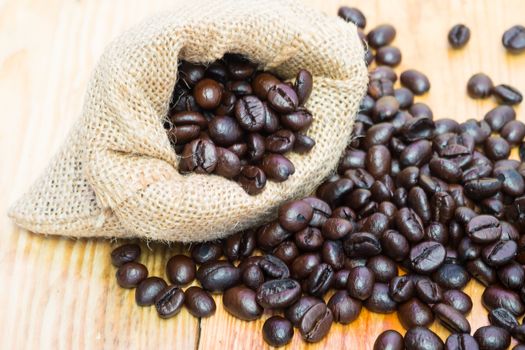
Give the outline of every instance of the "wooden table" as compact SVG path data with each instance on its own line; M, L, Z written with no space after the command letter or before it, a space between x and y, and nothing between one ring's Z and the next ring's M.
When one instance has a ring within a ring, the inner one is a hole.
M140 308L135 305L133 292L117 288L109 256L113 244L105 240L79 240L38 236L14 227L3 213L0 219L2 240L0 244L0 349L112 348L131 349L253 349L266 348L261 336L261 328L266 315L260 321L247 323L226 314L217 296L218 309L215 316L200 321L183 310L179 316L169 320L158 319L154 308ZM79 114L88 77L106 44L121 32L150 14L170 8L171 0L95 0L63 1L0 0L0 170L0 212L5 213L9 203L19 196L37 176L60 145L72 123ZM413 67L427 73L432 83L431 93L418 100L427 102L433 109L435 117L449 117L457 119L480 118L495 105L494 100L478 101L467 99L465 92L466 81L472 74L481 71L489 74L496 83L508 83L525 92L525 55L513 56L506 53L501 44L502 32L514 24L524 24L525 0L463 0L403 1L383 0L306 0L309 4L335 16L339 5L357 5L368 17L368 28L383 22L393 23L399 31L395 43L403 52L403 61L399 69ZM297 332L289 348L370 349L376 336L383 330L392 328L402 331L396 315L379 315L363 311L359 319L348 326L334 325L329 336L317 345L305 345ZM143 261L153 274L164 276L163 267L169 256L180 251L180 246L143 245ZM449 28L460 21L472 29L472 39L464 50L453 51L448 48L446 37ZM482 288L473 281L465 290L477 302L469 318L474 329L486 323L486 313L479 303ZM432 327L444 338L449 333L437 324ZM519 118L525 121L524 108L518 109Z

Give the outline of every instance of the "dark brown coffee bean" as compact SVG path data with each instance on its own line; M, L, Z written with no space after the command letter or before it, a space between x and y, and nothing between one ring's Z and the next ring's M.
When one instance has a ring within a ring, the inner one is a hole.
M515 257L517 253L517 243L511 240L509 241L504 241L500 240L490 244L483 248L481 255L485 262L490 266L495 267L499 267L504 265L511 261Z
M458 131L459 129L459 124L456 120L448 118L443 118L435 121L435 126L434 135L439 135L447 133L454 133Z
M390 281L389 288L389 294L392 299L397 302L400 303L406 302L412 298L415 292L415 286L413 281L406 275L400 276L395 277Z
M199 264L203 264L207 262L210 262L218 260L222 254L222 248L219 244L212 242L203 242L201 243L197 243L194 245L192 245L191 256L194 261Z
M214 314L216 309L216 305L214 299L204 290L199 287L195 286L191 286L184 292L185 296L184 302L188 312L194 316L199 318L208 317Z
M514 87L506 84L501 84L496 86L492 88L492 93L496 98L500 104L515 105L521 103L523 99L523 97L520 91Z
M224 309L237 318L247 321L255 320L261 317L263 310L256 300L256 293L252 290L246 287L241 286L237 286L226 290L222 298Z
M460 265L453 263L446 263L441 266L432 276L433 280L437 283L444 289L463 289L470 280L470 276L466 270Z
M286 278L284 279L271 280L262 284L258 289L256 298L258 304L265 308L272 308L272 309L288 307L297 301L301 295L301 288L299 284L296 280Z
M243 132L236 120L230 117L226 116L217 116L210 121L209 126L209 134L215 144L226 147L230 146L236 143L242 139Z
M282 129L266 137L265 143L265 147L267 151L275 153L285 153L289 151L293 148L295 141L295 137L294 133L286 129Z
M381 333L377 338L374 343L373 350L404 350L405 348L404 341L402 335L398 332L394 330L388 330Z
M246 137L247 155L250 161L255 162L260 161L263 157L265 153L265 140L261 134L257 133L251 133Z
M345 239L343 243L343 247L347 256L352 257L368 257L372 256L377 255L382 252L381 245L378 239L373 235L369 233L363 232L358 232L351 234Z
M497 278L495 270L488 266L482 259L478 258L467 262L466 267L470 274L480 282L486 286L488 286L496 282Z
M500 131L502 127L512 120L516 120L516 113L512 107L505 105L501 105L491 110L484 116L484 120L488 123L493 131Z
M373 117L375 122L381 122L392 119L395 116L399 109L399 104L397 100L392 96L386 95L379 98L376 102L372 110Z
M296 135L295 133L295 140L293 148L293 151L300 154L308 153L315 145L317 143L313 139L306 135L297 133Z
M521 288L525 283L525 270L522 265L514 261L513 261L508 264L498 269L497 273L499 281L505 286L510 289L516 290Z
M452 307L446 304L441 303L433 306L432 310L444 326L448 329L454 333L465 333L469 334L471 330L470 324L463 314L458 311Z
M333 284L333 288L338 290L347 289L348 280L349 274L349 270L345 269L341 269L335 273L334 278Z
M292 305L286 309L284 313L286 318L292 323L294 327L299 327L302 319L305 313L312 307L320 303L325 303L320 299L312 296L304 295L297 301Z
M240 161L238 156L234 153L225 148L218 147L216 148L217 156L217 164L214 171L216 174L230 179L236 177L240 173L241 167Z
M402 326L406 329L408 329L419 326L426 327L430 326L434 320L434 316L431 309L427 305L423 303L417 298L413 298L399 305L397 312L398 318Z
M488 215L479 215L470 220L466 227L466 231L469 236L473 242L483 244L489 243L495 241L499 239L501 235L501 226L499 220L492 216Z
M384 249L384 254L385 254L396 261L400 261L408 256L410 247L408 242L405 236L394 230L387 230L382 234L381 239L381 244Z
M404 87L400 87L400 88L394 90L394 95L399 104L399 108L404 109L406 109L413 105L414 98L414 94L408 89ZM397 80L397 75L396 78Z
M362 29L366 27L366 19L362 12L359 9L351 7L343 6L339 8L338 12L338 16L340 17L347 22L349 22L354 23L357 27L362 28Z
M395 218L397 226L401 234L403 234L408 241L413 242L417 242L421 241L424 237L424 228L423 223L419 217L412 209L408 208L401 208L396 214Z
M433 304L441 302L443 299L443 292L441 288L434 282L427 278L422 278L415 283L415 288L417 297L424 302L428 304Z
M219 106L222 96L222 89L220 85L215 81L211 79L201 79L196 85L193 90L193 95L197 104L201 107L205 109L213 109Z
M525 306L521 300L518 294L512 291L506 290L499 286L494 285L486 288L482 295L482 301L484 306L489 310L502 307L506 309L514 315L519 317L525 313Z
M411 142L416 141L422 139L432 139L435 127L434 122L426 116L422 116L420 117L415 117L407 121L401 130L403 139L406 141Z
M375 283L373 287L372 292L369 298L364 302L364 306L369 310L373 312L380 313L393 313L396 309L396 302L390 298L388 285L383 283Z
M405 150L401 153L400 158L400 162L403 167L412 166L420 166L430 160L432 153L432 147L431 143L427 140L419 140L407 146ZM441 156L446 158L446 155L441 154Z
M428 223L430 221L432 213L430 209L430 204L427 196L425 192L421 187L416 186L411 188L408 194L408 204L411 209L415 212L424 223Z
M292 340L294 332L292 324L286 319L280 316L272 316L266 320L262 328L263 338L268 344L272 346L277 347L283 346L287 344Z
M414 270L419 273L426 274L430 273L436 270L443 264L445 257L446 252L444 246L437 242L427 241L428 242L423 242L411 248L410 255L411 265Z
M228 150L232 152L237 155L237 157L241 158L245 157L248 152L248 148L246 143L236 143L228 147Z
M272 255L266 255L259 261L258 265L265 274L269 277L279 279L283 278L287 278L290 276L290 272L287 266L283 261L276 257Z
M323 263L314 268L309 275L305 285L306 292L314 296L322 297L328 290L331 286L333 281L334 273L333 269L330 265Z
M377 64L390 66L395 67L399 65L401 61L402 57L401 51L397 47L391 46L381 46L376 52L375 61L376 59Z
M472 310L473 304L470 296L459 290L448 290L443 292L443 302L451 306L458 311L465 315L469 313Z
M157 296L167 287L167 283L161 278L157 277L148 277L140 282L135 291L135 300L138 306L148 306L153 305Z
M396 30L392 25L386 24L377 26L368 33L367 38L368 44L372 47L376 49L389 44L393 41L396 35Z
M430 89L430 83L427 77L422 73L414 69L410 69L403 72L400 76L400 80L401 84L412 91L416 95L422 95Z
M292 162L285 157L279 154L268 154L263 158L261 166L268 178L276 182L286 181L289 177L295 173L295 168Z
M254 290L257 290L262 283L264 283L264 275L262 270L259 266L255 265L250 265L245 268L242 272L242 276L241 277L244 284L248 287Z
M388 79L383 78L381 79L374 79L369 82L368 91L369 95L376 100L384 96L394 96L394 86L392 81Z
M196 277L204 289L214 292L223 291L237 284L240 280L240 270L227 261L218 260L220 261L210 262L201 265L197 271Z
M503 46L510 52L516 54L520 53L525 51L525 27L522 25L514 25L504 32L502 39Z
M292 201L286 203L279 208L279 222L284 229L292 232L296 232L301 230L306 227L313 216L313 210L312 206L308 203L304 201Z
M492 325L503 328L510 332L519 325L517 320L515 316L506 309L504 308L497 308L489 311L488 317L491 324Z
M319 341L327 335L331 327L333 320L333 316L331 310L323 303L318 303L310 308L303 316L300 323L299 328L302 338L307 342L313 343Z
M292 262L291 270L292 272L292 277L298 279L303 279L307 277L313 270L317 265L321 263L321 256L317 253L307 253L299 256Z
M491 160L495 161L508 158L510 151L510 146L508 142L504 139L500 137L489 137L485 142L485 153Z
M238 122L243 129L250 131L258 131L262 129L265 125L266 119L266 110L261 100L254 96L245 96L236 101L234 112Z
M450 334L447 339L445 345L445 350L478 350L480 349L476 341L471 335L467 334Z
M341 290L332 295L327 304L328 307L332 312L334 322L337 322L343 324L348 324L352 322L357 319L360 313L361 309L361 301L351 298L346 290Z
M428 329L424 327L416 327L408 330L405 335L404 339L405 343L405 350L444 350L444 345L442 341L435 333Z
M394 84L397 80L397 75L395 71L390 67L385 65L380 65L375 68L369 72L369 76L370 80L379 79L386 79L391 80Z
M394 261L387 257L382 255L380 255L369 258L366 265L374 274L376 282L389 283L393 278L397 276L398 272L397 265Z
M381 145L372 146L368 151L365 162L366 168L370 173L370 174L376 178L378 178L389 173L391 164L391 156L390 152L387 147Z
M298 97L294 89L286 84L281 83L270 88L267 95L268 102L272 108L281 113L288 113L292 112L296 109L299 104Z
M111 253L111 262L115 267L119 267L127 263L136 261L140 256L141 250L139 245L130 243L129 244L125 244L118 247L114 249Z
M177 286L184 286L192 282L195 278L196 270L194 261L190 258L184 255L175 255L168 260L166 267L166 274L169 281L173 284Z
M303 198L303 200L311 205L313 209L313 214L312 218L309 223L310 226L317 227L321 227L325 224L328 219L332 214L332 211L328 203L316 197L310 197Z
M525 125L523 122L516 120L512 120L505 124L501 130L501 136L507 140L510 144L515 145L519 144L524 141L525 133Z
M348 279L347 289L350 296L359 300L363 301L369 298L372 294L373 288L375 281L374 273L368 268L364 266L350 268Z
M499 327L491 326L484 326L476 330L473 336L479 345L479 349L502 350L507 349L510 345L511 339L510 334L505 330Z
M181 288L177 286L169 286L159 293L155 299L154 304L157 311L159 317L166 319L174 316L179 313L183 306L184 305L185 295Z
M241 170L238 181L241 186L248 194L253 195L259 194L264 188L266 184L266 176L263 170L258 167L254 166L244 166Z
M256 75L252 81L251 85L253 90L256 96L262 100L264 100L267 98L268 92L272 87L277 85L281 83L278 78L271 74L266 72L263 72Z
M119 286L123 288L134 288L148 276L148 271L146 267L142 264L131 261L123 264L118 269L116 273L116 279ZM122 260L118 260L119 262ZM122 258L122 256L119 257Z
M472 76L468 81L467 86L467 92L471 98L485 98L491 95L493 84L491 78L487 75L483 73L477 73Z
M296 91L299 103L297 104L302 107L308 100L312 91L313 85L313 78L310 72L306 70L302 69L296 74L296 79L294 85L295 91Z
M470 38L470 29L466 26L462 24L455 24L450 30L448 34L448 41L452 48L457 49L464 47L468 42Z
M321 253L323 261L331 266L336 271L342 269L344 266L344 260L345 256L341 240L328 240L323 242ZM334 284L335 282L335 276L334 274Z

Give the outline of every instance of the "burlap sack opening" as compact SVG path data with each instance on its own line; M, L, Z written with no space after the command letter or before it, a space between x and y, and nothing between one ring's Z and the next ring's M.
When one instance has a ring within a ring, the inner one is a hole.
M295 1L192 1L178 6L173 12L152 18L124 34L109 46L99 63L90 82L81 118L58 154L45 172L33 186L11 209L9 214L17 224L34 232L72 236L138 237L166 241L198 241L214 239L267 221L283 201L309 194L332 172L350 137L353 119L367 84L367 71L363 59L364 53L355 26L306 8ZM262 69L270 70L286 78L292 78L301 67L310 70L314 76L314 90L307 106L316 118L308 134L318 143L308 155L290 154L297 172L285 183L269 182L265 190L257 196L250 196L236 183L215 175L178 174L178 158L169 143L162 121L166 114L177 74L177 59L207 63L222 57L227 52L240 53L259 63Z

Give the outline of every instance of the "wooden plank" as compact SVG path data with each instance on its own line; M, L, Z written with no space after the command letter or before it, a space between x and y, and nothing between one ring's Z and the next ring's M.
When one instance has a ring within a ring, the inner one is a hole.
M76 240L38 236L15 228L3 214L0 218L3 239L0 245L0 276L4 284L0 291L0 349L38 348L130 348L227 349L266 348L260 332L264 319L249 323L236 320L224 311L217 296L218 310L214 317L199 322L184 311L173 320L159 320L152 308L140 308L134 305L133 292L119 289L114 282L114 269L109 262L110 242L105 240ZM0 212L5 213L7 207L37 176L57 149L79 113L87 81L98 58L110 40L148 15L170 8L170 0L64 1L0 0L0 124L0 162L3 175L0 179ZM427 73L432 83L431 92L418 100L428 102L437 117L450 117L459 120L478 118L495 105L493 100L477 101L466 98L465 90L466 80L479 70L489 74L496 83L508 83L525 92L525 55L515 56L507 54L501 45L501 35L508 27L523 22L524 0L428 0L368 1L304 0L309 4L334 16L340 4L360 7L368 17L368 29L380 23L393 23L399 32L394 44L402 49L403 61L398 71L411 67ZM335 325L327 338L317 345L305 345L297 333L288 348L336 348L369 349L381 330L392 328L402 330L395 315L378 315L363 311L359 319L348 326ZM169 256L181 250L178 246L169 247L153 244L150 249L143 245L143 261L153 274L164 276L163 267ZM446 35L449 28L460 21L472 29L472 39L464 50L453 51L448 48ZM469 319L474 329L486 323L486 313L479 302L482 289L477 283L471 283L465 290L477 301ZM432 327L444 338L448 334L440 325ZM518 119L525 120L522 106L518 111Z

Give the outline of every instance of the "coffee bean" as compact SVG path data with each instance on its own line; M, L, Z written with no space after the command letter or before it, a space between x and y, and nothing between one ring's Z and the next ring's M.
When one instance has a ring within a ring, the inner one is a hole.
M389 44L393 41L396 35L396 30L392 25L386 24L377 26L368 33L367 38L368 44L372 47L376 49Z
M333 288L339 290L343 289L347 289L348 280L350 272L348 269L343 268L335 273L334 278L333 284Z
M489 137L485 142L485 153L491 160L495 161L505 159L509 156L510 152L510 146L506 140L500 137Z
M431 215L430 204L427 196L424 190L420 186L416 186L411 188L408 194L408 205L419 217L424 223L428 223L431 219Z
M459 290L447 290L443 292L443 303L450 305L452 307L464 315L468 314L472 310L473 304L470 296Z
M478 350L480 349L478 345L476 340L471 335L467 334L450 334L447 339L445 345L445 350Z
M306 70L302 69L296 74L296 79L294 85L295 90L298 96L299 106L303 106L308 100L312 91L313 85L313 78L310 72Z
M292 305L286 309L284 313L286 318L292 323L294 327L299 327L302 319L305 313L312 307L320 303L324 303L322 300L312 296L304 295Z
M405 141L411 142L416 141L422 139L431 139L433 136L435 125L431 119L426 116L418 116L420 117L415 117L407 121L404 125L402 129L402 134Z
M279 209L279 222L282 226L285 229L292 232L296 232L306 227L313 216L313 209L311 205L304 201L294 201L283 204Z
M501 235L501 226L499 220L492 216L488 215L479 215L470 220L466 226L466 231L469 236L473 242L483 244L489 243L495 241L499 239Z
M159 317L166 319L174 316L179 313L183 306L184 305L185 295L181 288L177 286L173 285L168 287L159 293L155 299L154 304L157 311Z
M254 73L255 69L255 64L251 62L247 59L241 55L237 54L225 54L224 59L226 62L229 75L234 79L238 80L245 79L249 78Z
M501 105L491 110L485 115L484 119L490 126L493 131L500 131L502 127L509 122L516 119L516 113L512 107L505 105Z
M296 242L297 247L303 251L316 251L320 249L323 245L324 241L323 235L322 235L320 230L314 227L307 227L302 230L297 232L294 236L295 244Z
M300 323L299 328L302 338L306 341L311 343L318 342L327 335L331 327L333 320L333 316L331 310L323 303L318 303L310 308L303 316Z
M410 114L415 118L425 117L428 119L432 120L433 118L433 113L429 106L426 104L422 102L417 102L412 105L409 109Z
M428 162L431 157L432 153L432 147L431 143L427 140L419 140L407 146L405 150L401 153L400 158L401 165L405 167L410 166L420 166L425 163ZM448 154L441 154L441 156L446 158Z
M280 120L283 126L293 131L304 131L308 129L313 122L313 118L310 112L304 109L300 109L296 111L288 114L282 115Z
M380 79L374 79L369 82L368 91L369 95L376 100L384 96L394 96L394 86L392 81L388 79L382 78Z
M313 213L312 218L309 223L310 226L317 227L321 227L325 224L328 219L332 214L332 211L328 203L316 197L310 196L312 197L307 197L302 200L311 205L313 209Z
M464 47L468 42L470 38L470 29L466 26L462 24L455 24L450 30L448 34L448 41L452 48L456 49Z
M497 271L498 278L501 283L508 288L516 290L521 288L525 283L525 269L518 263L513 261L502 267L500 267Z
M442 288L447 289L463 289L470 280L470 277L467 271L461 265L453 264L443 264L432 276L434 281L439 284Z
M372 292L369 298L364 301L364 306L369 310L373 312L380 313L393 313L396 309L396 302L390 298L388 284L380 283L375 283L373 287Z
M348 282L347 289L350 296L359 300L363 301L367 299L371 296L373 290L375 279L373 271L368 268L363 266L364 267L357 267L350 269L348 278Z
M502 42L504 47L510 52L516 54L520 53L525 51L525 27L521 25L515 25L505 31L502 37Z
M203 264L207 262L210 262L218 260L222 254L222 249L220 245L216 243L210 242L204 242L200 243L196 243L195 245L192 245L191 256L194 261L199 264Z
M506 309L504 308L497 308L489 311L488 317L491 324L495 326L500 327L510 332L519 325L517 320L515 316Z
M198 280L204 289L214 292L223 291L237 284L240 280L240 270L227 261L219 260L217 261L204 263L199 268L196 275Z
M352 257L368 257L378 255L382 251L381 245L378 239L373 235L369 233L363 232L357 232L352 234L347 238L343 241L343 247L347 256Z
M463 314L458 311L451 306L441 303L433 306L432 310L444 326L448 329L454 333L465 333L469 334L471 330L470 324Z
M170 282L175 285L180 287L188 284L192 282L195 278L196 271L195 264L192 259L184 255L176 255L168 260L166 267L166 274Z
M409 241L414 243L421 241L424 237L424 228L423 223L419 216L410 208L401 208L395 215L396 224L401 234Z
M445 257L446 252L444 246L437 242L427 241L428 242L423 242L415 246L411 249L410 254L411 265L414 270L419 273L427 274L432 272L436 270L443 264Z
M255 265L250 265L252 266L248 266L243 270L242 271L242 275L241 277L244 284L248 287L254 290L257 290L262 283L264 283L264 276L263 272L259 266Z
M222 95L222 89L220 85L215 81L211 79L201 79L196 85L193 90L193 95L197 104L201 107L205 109L212 109L218 107L221 101Z
M289 151L294 147L295 139L295 134L287 129L282 129L266 137L265 142L265 149L270 152L277 153L285 153Z
M341 290L332 295L327 304L328 308L332 311L334 321L343 324L348 324L356 320L360 313L361 309L361 301L354 299L349 296L347 291Z
M422 95L430 89L430 83L427 77L422 73L414 69L410 69L403 72L400 76L400 81L403 86L409 89L416 95Z
M404 339L405 345L405 350L440 350L444 349L444 345L442 341L435 333L428 329L424 327L415 327L408 330L405 335Z
M434 282L429 279L424 278L419 280L415 283L416 296L417 295L419 299L428 304L433 304L441 302L443 299L443 292L441 288Z
M138 306L148 306L153 305L157 296L167 287L167 283L161 278L157 277L149 277L142 280L137 287L135 291L135 300Z
M129 243L131 244L125 244L118 247L114 249L111 253L111 260L112 264L116 267L120 267L127 263L136 261L140 256L141 250L139 245Z
M479 345L479 349L502 350L507 349L510 345L511 339L510 334L505 330L499 327L491 326L484 326L476 330L473 336Z
M281 83L273 86L269 89L267 96L268 102L272 108L281 113L288 113L292 112L296 109L299 104L299 100L297 95L293 88L285 84Z
M413 298L399 305L397 312L398 317L401 324L405 329L408 329L419 326L426 327L430 326L434 320L434 316L431 309L427 305L423 303L417 298Z
M301 294L301 288L299 284L296 280L284 278L286 279L271 280L264 283L257 289L257 303L265 308L272 308L272 309L288 307L298 300Z
M477 73L472 76L468 81L467 86L467 91L470 97L475 98L485 98L490 96L493 85L492 81L489 76L483 73Z
M511 261L515 257L517 253L517 246L516 242L512 241L504 241L500 240L490 244L485 247L482 251L481 255L485 262L489 265L495 267L499 267L504 265Z
M256 75L253 80L251 84L253 91L257 97L261 99L261 100L265 100L271 87L278 85L280 82L278 78L271 74L266 72L263 72Z
M522 121L512 120L505 124L501 130L501 136L507 140L511 145L515 145L520 144L523 140L525 136L525 125Z
M521 103L523 99L521 92L514 87L506 84L499 84L501 85L493 86L492 93L496 98L500 104L515 105Z
M120 287L125 288L134 288L148 276L148 271L146 267L142 264L131 261L123 264L118 269L116 273L116 280ZM119 264L122 260L123 255L119 255L115 260ZM128 259L130 255L125 255ZM123 250L118 251L123 253Z
M388 330L381 333L377 338L374 343L373 350L404 350L405 348L404 342L403 338L400 333L394 330Z
M322 256L322 260L328 264L336 271L342 269L344 266L344 259L345 257L342 242L338 240L328 240L323 243L322 248L321 254ZM335 284L335 280L337 276L335 273L333 284Z
M315 145L315 140L306 135L297 133L296 135L295 133L295 140L293 148L293 151L299 154L301 154L308 153Z
M375 59L378 64L394 67L398 66L400 64L402 57L401 51L397 47L391 46L383 46L376 50L376 55Z
M266 119L266 111L264 106L261 100L254 96L244 96L236 102L234 111L236 116L237 120L242 128L249 131L259 131L264 127Z
M488 286L496 282L497 278L496 271L489 266L488 266L482 259L478 258L467 262L466 266L469 273L480 282L486 286Z
M216 148L217 158L217 163L214 171L216 174L230 179L236 177L240 173L241 167L240 161L238 156L234 153L225 148L218 147Z
M262 328L263 338L268 344L272 346L277 347L283 346L289 343L292 339L294 332L292 324L286 319L280 316L272 316L266 320Z
M283 261L278 258L274 256L269 254L262 257L258 264L262 271L269 277L279 279L283 278L287 278L290 276L290 272L287 266Z
M368 259L366 266L373 272L376 282L389 283L393 278L397 276L398 272L397 266L395 262L389 258L383 255L378 255Z
M256 300L256 293L252 290L246 287L240 286L236 286L225 291L222 299L225 310L237 318L247 321L255 320L261 317L263 310Z
M399 108L404 109L409 108L413 103L414 99L414 95L411 90L408 89L404 87L400 87L400 88L394 90L394 96L398 102L399 106Z
M399 104L395 97L386 95L379 98L376 102L372 110L373 117L375 122L381 122L392 119L395 116L399 109Z
M262 169L269 179L278 182L286 181L289 177L295 173L295 168L292 162L285 157L279 154L269 154L263 157L261 165Z
M328 290L331 286L333 281L334 276L334 272L332 266L327 264L323 263L314 268L308 277L306 281L305 288L308 293L314 296L322 297Z
M391 80L394 84L397 80L397 75L395 71L390 67L385 65L379 65L369 72L369 76L370 80L379 79L386 79Z
M397 302L400 303L406 302L412 298L415 292L415 286L413 281L408 276L404 275L405 276L399 276L395 277L390 281L389 288L389 294L392 299Z
M192 286L185 290L185 297L184 302L188 312L194 316L199 318L208 317L215 313L216 305L214 299L204 290L196 286Z
M525 306L521 300L518 294L512 291L506 290L499 286L488 286L484 291L482 295L482 301L484 306L489 310L502 307L506 309L510 312L516 316L524 315L525 311Z
M361 28L365 28L366 26L366 19L362 12L359 9L351 7L343 6L339 8L338 12L338 16L345 20L346 22L350 22L355 24L357 27Z
M298 279L302 279L306 278L321 261L321 256L317 253L307 253L297 257L292 263L291 269L292 277Z
M238 181L241 186L247 193L251 195L255 195L261 193L264 188L266 184L266 176L262 169L261 169L256 166L244 166L241 170Z
M251 133L246 136L247 155L248 159L253 162L257 162L261 160L265 154L265 140L263 136L258 133Z

